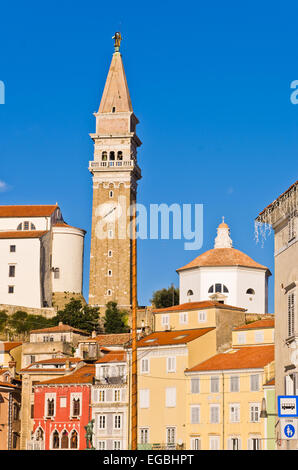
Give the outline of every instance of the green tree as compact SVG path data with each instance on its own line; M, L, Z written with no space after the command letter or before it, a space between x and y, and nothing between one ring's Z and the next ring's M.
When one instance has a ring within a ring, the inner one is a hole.
M0 332L2 332L6 329L8 320L8 316L6 312L6 311L2 310L4 311L0 311Z
M156 308L165 308L180 304L179 303L179 289L175 287L173 285L168 288L164 288L160 290L155 291L152 296L152 299L150 300L152 304Z
M125 311L119 309L116 302L111 301L107 303L104 321L104 328L106 333L122 333L129 332L129 326L127 325L128 313Z
M68 304L66 304L63 310L58 311L57 316L52 320L57 324L60 322L67 325L86 331L90 333L94 330L98 333L102 331L102 330L99 324L99 309L96 307L91 307L87 305L83 306L81 300L72 299Z
M19 335L23 335L29 331L27 322L28 314L24 311L19 310L14 313L9 317L8 322L9 328L15 333Z

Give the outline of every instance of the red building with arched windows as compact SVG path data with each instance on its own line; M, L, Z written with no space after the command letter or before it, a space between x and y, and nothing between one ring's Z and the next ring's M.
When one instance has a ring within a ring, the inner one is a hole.
M86 449L86 441L85 436L86 432L85 427L91 419L90 405L91 393L91 388L95 371L95 366L91 365L84 365L73 372L65 376L39 383L34 386L34 425L31 444L28 448L46 450L60 450L64 449L75 450L82 450Z

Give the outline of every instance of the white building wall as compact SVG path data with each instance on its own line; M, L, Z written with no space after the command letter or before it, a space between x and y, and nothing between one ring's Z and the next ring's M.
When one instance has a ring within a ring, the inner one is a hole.
M35 226L36 230L43 231L49 230L51 227L51 217L29 217L25 216L23 217L7 217L9 218L0 217L0 231L12 231L17 230L17 228L19 224L24 222L25 221L29 221L29 223L33 223Z
M219 283L225 285L229 292L222 295L226 296L225 304L238 307L245 308L252 313L267 313L268 309L268 297L267 280L265 271L253 268L244 268L243 267L201 267L179 272L180 292L180 303L204 301L209 300L212 294L208 292L210 286ZM254 289L255 295L246 294L246 290L250 288ZM189 289L193 290L194 295L190 297L186 295Z
M38 238L34 239L0 239L0 303L28 307L37 308L41 307L40 265L40 241ZM9 277L9 264L15 265L15 277ZM10 253L10 245L16 245L16 253ZM14 286L14 293L8 293L8 286Z
M238 304L252 313L268 313L268 302L267 295L268 290L266 286L267 282L267 278L264 271L255 269L256 270L242 268L238 268L238 287L237 292L238 296L237 300ZM251 288L255 291L255 295L246 294L247 290Z
M52 268L59 268L59 277L56 279L53 271L52 276L52 280L53 292L67 292L82 293L83 276L83 262L84 240L85 233L83 230L76 228L66 226L68 227L53 227Z

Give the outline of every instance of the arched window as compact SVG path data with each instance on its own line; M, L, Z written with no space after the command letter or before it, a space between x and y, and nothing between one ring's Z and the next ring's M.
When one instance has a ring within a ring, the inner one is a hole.
M38 441L43 441L44 433L43 429L40 426L35 432L35 440Z
M70 441L70 448L73 449L77 449L78 447L78 434L76 430L73 430L71 434Z
M80 399L78 398L74 398L73 401L72 405L73 407L73 416L80 416Z
M56 429L53 433L52 438L52 448L55 449L59 449L60 440L58 431Z
M107 291L107 295L110 296L112 295L112 292L109 288Z
M116 111L116 107L112 107L112 113L115 113Z
M17 226L17 230L22 230L22 223L21 223Z
M47 402L47 416L54 416L54 412L55 406L54 398L50 399L48 399Z
M36 230L36 228L34 224L32 222L30 226L31 230Z
M208 293L229 293L229 292L228 288L224 285L220 283L216 283L215 285L211 285L208 291Z
M192 296L193 295L193 291L192 290L188 290L187 295L188 296Z
M112 275L112 270L108 270L108 276L111 277Z
M112 151L110 153L109 159L111 160L115 160L115 153L116 152Z
M114 193L113 192L111 189L109 192L109 197L112 198L113 198Z
M107 153L108 152L104 151L102 153L102 161L107 161Z
M117 156L117 160L123 160L123 155L122 151L118 151Z
M255 293L254 289L250 288L248 290L247 288L246 294L253 295L255 295Z
M69 445L69 442L68 433L66 429L62 432L61 443L61 449L68 449Z

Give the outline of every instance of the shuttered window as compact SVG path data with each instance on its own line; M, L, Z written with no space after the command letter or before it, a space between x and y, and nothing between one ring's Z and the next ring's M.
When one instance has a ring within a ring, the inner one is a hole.
M295 329L295 294L296 293L292 292L288 294L288 335L289 337L294 335Z
M199 424L200 420L200 406L198 405L195 405L191 406L191 423L194 424Z
M191 393L199 393L200 391L200 382L199 378L192 378L191 381Z
M166 388L166 407L175 407L176 405L176 388L174 387L169 387L171 388Z

